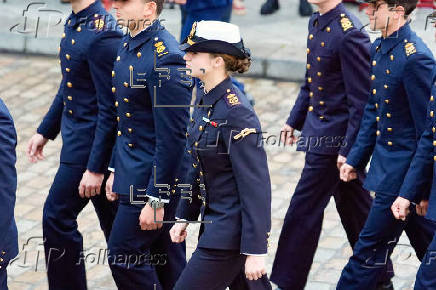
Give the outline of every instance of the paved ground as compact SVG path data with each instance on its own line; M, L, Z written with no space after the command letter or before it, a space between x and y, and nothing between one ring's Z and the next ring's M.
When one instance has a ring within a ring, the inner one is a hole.
M41 221L43 204L59 163L60 139L48 143L45 150L46 160L36 164L30 164L25 155L26 144L48 108L57 90L57 85L60 80L59 65L56 59L44 57L31 57L20 55L0 54L0 95L9 107L15 120L18 134L18 160L17 164L19 185L17 194L16 215L19 234L21 252L19 258L10 266L10 289L47 289L44 264ZM272 209L272 234L271 245L268 261L268 271L270 271L283 218L303 165L303 154L290 147L283 148L274 144L275 137L270 137L266 148L268 155L273 188ZM332 201L327 208L320 243L310 275L309 282L306 289L320 290L333 289L351 252ZM285 120L294 101L298 90L298 84L259 79L243 79L249 92L254 96L257 103L256 110L260 117L264 131L270 136L277 136L281 126ZM79 228L84 237L84 245L87 255L86 261L89 289L116 289L104 258L105 243L93 209L90 204L79 217ZM400 246L394 252L395 268L397 275L393 281L397 289L410 289L419 263L410 248L407 238L402 237ZM188 251L189 257L195 247L198 227L190 226L188 242Z
M280 0L281 8L277 13L267 16L260 16L259 9L264 0L245 0L247 9L246 15L233 15L231 21L240 26L245 45L251 49L254 61L253 66L250 70L251 75L257 76L290 80L302 80L304 76L306 56L307 17L303 18L297 14L299 0ZM57 55L58 51L58 44L63 31L63 25L71 10L70 5L60 4L60 0L7 0L6 4L0 1L0 15L3 25L0 26L0 50L6 50L16 52L35 53ZM434 40L434 28L430 27L425 31L426 16L432 11L429 9L418 9L413 16L412 26L434 52L436 48ZM176 9L165 9L161 16L168 30L178 37L180 33L180 11L177 6ZM367 18L363 11L359 12L357 6L352 4L346 4L349 9L359 17L364 24L368 23ZM372 40L379 35L376 33L370 33Z

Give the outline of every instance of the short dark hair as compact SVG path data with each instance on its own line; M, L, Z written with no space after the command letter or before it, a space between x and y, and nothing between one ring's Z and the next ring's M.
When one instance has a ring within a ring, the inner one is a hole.
M164 0L146 0L146 2L154 2L156 5L156 14L159 16L161 13L163 9Z
M416 8L418 1L419 0L383 0L383 2L387 3L389 7L394 7L401 6L404 8L405 12L405 17L409 16Z

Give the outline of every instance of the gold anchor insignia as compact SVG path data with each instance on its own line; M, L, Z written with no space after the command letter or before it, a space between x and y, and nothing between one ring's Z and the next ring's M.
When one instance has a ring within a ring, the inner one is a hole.
M252 133L256 133L256 129L254 128L246 128L244 129L238 134L234 136L234 139L237 140L241 138L243 138Z
M349 18L345 17L342 17L340 21L344 32L353 27L353 25Z
M234 105L240 104L238 97L234 94L229 94L228 96L227 94L227 99L229 103L233 106Z
M405 52L407 56L411 56L409 55L416 53L416 49L413 43L406 43L404 47L405 47Z
M194 22L192 26L192 28L188 37L187 42L190 45L196 44L194 43L196 42L192 41L192 38L194 37L196 29L197 23L198 22Z

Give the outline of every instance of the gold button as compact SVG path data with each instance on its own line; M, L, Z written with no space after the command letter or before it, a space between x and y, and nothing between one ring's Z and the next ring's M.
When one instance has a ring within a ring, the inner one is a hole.
M379 106L378 103L375 103L375 107L377 110Z
M193 152L191 150L187 150L187 153L190 154Z
M331 29L328 25L326 28L327 33L328 32L332 31L331 30Z
M436 146L436 140L433 141L433 146Z
M68 96L67 99L70 101L72 101L73 97L72 99L72 96Z
M117 134L119 136L123 135L122 134L121 131L118 131Z
M378 115L376 118L376 122L379 122L380 121L380 117Z
M386 99L384 100L386 104L389 104L390 100L388 99Z
M66 106L66 102L63 102L63 105Z
M386 89L388 89L388 85L385 84L384 87Z
M72 57L68 54L65 55L67 60L70 60L71 58Z
M319 116L319 119L322 119L320 120L324 119L324 116Z
M62 38L65 38L66 36L66 34L64 32L62 35Z
M319 103L320 105L324 105L326 103L324 101L320 101Z
M127 82L124 82L123 85L127 88L129 85Z
M115 107L118 107L119 105L118 101L115 102Z
M310 77L309 76L307 80L309 84L310 83L312 82L312 78Z
M185 134L186 137L189 137L189 133L187 131Z
M131 134L133 131L133 129L132 128L128 128L128 132Z
M133 71L134 69L132 65L130 65L129 68L130 71Z
M132 115L128 112L124 115L126 115L126 117L130 118L131 116Z
M82 30L80 26L76 29L77 32L81 32L81 30Z
M197 142L195 142L194 145L196 147L198 147L199 143Z
M123 46L126 47L127 45L126 41L124 44L123 42Z
M120 56L117 56L116 61L120 61Z
M309 95L311 97L313 97L314 93L312 92L310 92Z
M203 131L204 127L203 129L203 126L199 126L199 131Z
M112 92L115 93L116 92L116 88L114 87L112 87Z
M393 144L393 142L389 141L386 143L390 146L394 145Z
M371 80L375 80L376 76L375 78L375 75L372 75L371 78Z
M76 44L75 43L75 40L73 38L71 41L72 45Z
M306 67L308 70L312 67L311 66L310 64L307 64Z
M115 77L115 71L112 71L112 77Z
M430 101L434 101L434 96L431 96L430 99Z
M318 90L321 91L323 90L323 87L318 87Z
M376 132L377 137L378 136L382 133L378 130Z
M394 55L391 54L390 57L391 61L395 60L394 59Z
M67 87L72 88L72 83L71 82L67 82Z
M376 66L376 60L373 60L372 63L373 66Z
M309 40L312 40L313 38L313 34L310 34L309 36Z
M321 59L318 55L317 60L319 63L321 60Z
M197 168L197 164L195 163L192 164L193 168Z
M94 18L95 16L96 18L100 15L98 14L94 14Z
M133 148L134 145L131 143L130 143L127 145L131 148Z
M386 116L389 118L391 118L391 113L387 113Z
M430 117L434 117L434 111L430 111Z
M324 47L325 46L325 42L321 42L321 47Z
M70 68L65 68L66 72L70 72L71 71Z
M317 76L320 77L322 76L322 73L321 72L317 72Z
M376 93L376 89L373 89L372 92L374 96Z
M211 113L211 111L208 111L208 117L210 117Z
M310 49L308 47L306 51L307 51L307 55L308 54L310 53Z
M175 178L175 179L176 184L179 180L178 178Z
M436 161L436 156L433 157L434 161Z
M70 115L74 113L72 112L74 111L70 110L68 111Z
M386 74L390 74L390 70L388 68L386 71Z
M142 56L141 52L138 52L137 55L138 59L139 58Z
M434 133L436 132L436 128L434 126L432 129L433 134Z
M174 189L173 188L171 192L174 194L175 194L176 190Z
M199 173L200 176L203 176L203 172L201 170Z
M309 106L308 109L309 113L311 111L313 111L313 106Z
M388 127L387 130L388 132L392 132L394 130L390 127Z
M126 98L122 99L124 100L124 102L128 103L129 101L130 100Z
M117 122L121 121L120 120L120 118L121 117L117 116Z

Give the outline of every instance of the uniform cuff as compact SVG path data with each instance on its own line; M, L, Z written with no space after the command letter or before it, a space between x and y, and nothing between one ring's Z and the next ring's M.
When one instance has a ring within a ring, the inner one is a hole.
M157 198L152 196L146 195L147 198L148 196L148 200L151 201L156 201L165 203L169 203L170 200L169 199L165 199Z
M111 167L108 167L108 171L112 172L113 174L115 172L115 168Z

